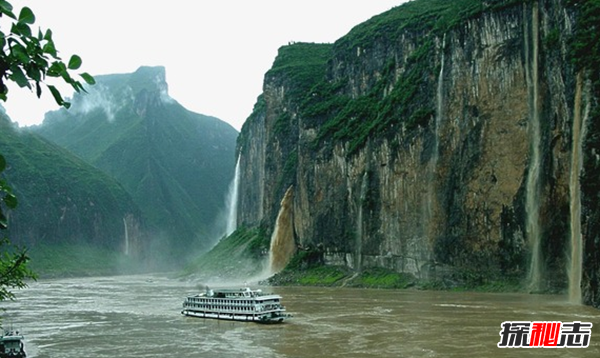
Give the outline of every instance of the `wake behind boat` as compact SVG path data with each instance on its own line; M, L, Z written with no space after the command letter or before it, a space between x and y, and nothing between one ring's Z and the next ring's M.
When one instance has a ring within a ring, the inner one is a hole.
M247 287L238 289L221 289L213 291L207 288L206 292L198 294L193 296L189 296L184 300L182 314L194 317L241 321L248 321L262 323L279 323L290 317L285 308L281 303L281 296L276 294L265 294L260 289L254 290Z

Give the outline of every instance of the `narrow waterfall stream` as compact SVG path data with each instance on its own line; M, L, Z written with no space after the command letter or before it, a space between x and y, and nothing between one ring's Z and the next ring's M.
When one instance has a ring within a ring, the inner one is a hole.
M273 274L282 270L287 264L294 254L296 249L294 236L293 219L293 186L290 186L287 190L282 200L275 227L271 237L269 256L269 262L270 272Z
M125 255L129 255L130 253L130 246L128 228L127 221L125 217L123 218L124 230L124 253Z
M569 301L577 304L581 303L582 254L581 210L580 176L583 164L582 149L585 136L586 121L589 111L589 100L586 101L587 105L582 116L582 111L583 73L581 72L577 75L572 134L572 149L571 166L569 186L570 192L570 223L571 245L568 274L569 282Z
M227 205L228 215L227 213L226 236L231 235L237 228L237 213L239 193L240 169L240 163L241 155L239 155L237 161L234 174L234 178L230 186L227 201Z
M539 185L541 154L540 147L541 143L539 89L539 5L536 0L532 8L531 26L530 35L526 25L525 30L525 39L531 39L532 43L532 51L531 55L527 49L526 53L527 61L528 74L529 100L530 112L529 129L531 145L528 173L526 185L526 211L527 215L526 230L531 250L531 258L529 274L530 290L535 291L540 290L542 271L541 242L541 236L539 219L540 201ZM525 48L529 49L528 43Z

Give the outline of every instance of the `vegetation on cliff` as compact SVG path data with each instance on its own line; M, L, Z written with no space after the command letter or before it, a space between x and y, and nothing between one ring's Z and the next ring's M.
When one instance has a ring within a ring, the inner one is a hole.
M588 292L598 292L597 202L598 188L598 97L598 24L600 20L598 1L526 0L455 1L415 0L375 17L359 25L333 45L330 58L323 56L308 82L293 74L300 66L287 66L265 80L265 92L253 116L262 127L252 129L265 143L254 146L269 155L248 160L258 164L262 183L255 183L265 215L257 220L272 221L282 189L278 182L297 185L303 191L295 203L303 212L296 217L299 243L322 243L337 256L330 258L335 266L343 261L357 268L357 274L338 267L299 268L277 276L276 282L350 284L350 278L377 265L420 273L430 269L431 281L418 283L430 288L523 290L534 242L541 235L544 292L562 292L566 289L567 251L571 250L569 226L578 217L570 212L569 173L573 171L571 162L574 88L578 71L584 71L591 91L582 183L586 250ZM367 181L373 185L372 205L361 205L361 175L372 172ZM286 63L296 63L305 54L289 51ZM529 228L531 222L540 222L539 235ZM294 86L310 89L296 96Z
M583 147L584 156L581 183L583 215L585 219L582 223L585 233L584 253L583 264L589 284L588 298L595 306L600 307L600 203L598 197L600 190L600 162L597 157L600 152L600 99L600 0L568 0L567 4L578 14L574 37L570 43L570 54L577 71L582 71L589 80L591 96L593 100L588 116L585 141Z
M409 273L400 272L380 267L366 267L360 271L356 271L346 266L338 266L324 265L317 251L300 251L290 262L284 270L266 279L263 283L278 286L315 286L352 287L386 289L410 289L466 291L504 292L527 292L527 288L520 279L513 277L497 276L491 277L474 267L466 267L447 274L425 279L419 279Z
M235 143L237 132L234 128L216 118L190 112L167 95L166 73L164 67L140 67L135 73L97 76L97 85L87 95L74 97L72 109L48 113L43 124L34 129L36 133L72 152L114 178L123 186L140 208L148 229L146 233L154 239L165 259L180 263L181 258L207 249L213 244L221 228L214 228L224 209L225 198L235 165Z
M11 224L9 228L9 236L16 242L33 246L39 243L73 242L82 243L90 243L107 248L119 249L122 242L123 228L123 218L130 213L139 219L139 210L123 187L107 175L72 154L34 134L17 130L6 117L0 120L0 129L3 134L0 138L0 151L10 158L10 164L5 173L6 177L12 184L13 190L19 199L19 209L11 213Z
M0 0L0 18L7 19L8 31L0 30L0 100L4 101L8 100L8 91L7 82L12 82L23 88L34 90L38 98L42 95L42 85L46 85L57 104L68 108L71 104L64 100L60 92L55 85L48 82L49 78L57 78L59 82L69 84L77 93L83 90L83 84L73 77L72 72L81 68L82 60L78 55L72 55L66 64L59 56L53 38L53 31L38 29L37 34L30 29L37 19L30 7L22 7L17 16L13 11L13 6L9 1ZM12 242L19 242L14 237L10 240L0 237L0 301L14 296L10 289L26 287L24 280L36 277L27 265L29 258L25 248L15 248ZM0 230L8 229L9 215L6 210L15 209L18 202L12 188L4 178L4 171L10 172L14 162L19 162L19 158L13 161L14 157L5 147L0 153L8 153L10 165L8 167L4 155L0 154L0 188ZM6 138L9 142L14 134L9 119L1 112L0 117L0 127L3 131L2 144L6 144ZM87 73L80 73L80 77L88 84L95 84L94 78ZM14 225L11 217L11 230ZM49 166L55 163L45 163Z
M8 239L0 236L0 301L14 298L14 294L11 290L17 288L22 288L26 286L25 280L29 278L35 278L35 274L29 269L28 265L29 257L25 249L21 248L15 248ZM11 188L4 179L0 178L0 230L5 230L8 226L7 210L16 208L18 201ZM7 164L4 156L0 155L0 176L5 169Z
M206 280L213 279L233 280L234 281L244 280L261 274L267 267L268 254L270 239L264 227L259 227L252 228L240 227L233 233L227 237L222 238L211 250L197 257L183 270L182 274L187 276L194 275Z

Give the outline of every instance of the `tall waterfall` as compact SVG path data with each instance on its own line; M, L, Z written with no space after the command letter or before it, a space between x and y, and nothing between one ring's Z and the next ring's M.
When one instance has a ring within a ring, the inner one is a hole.
M541 240L541 236L539 218L539 209L540 191L539 184L541 153L540 147L541 141L540 118L539 87L539 11L539 5L536 1L532 8L531 35L525 25L526 52L526 67L529 91L529 105L530 109L529 132L531 144L528 173L526 185L526 213L527 217L526 230L531 249L531 258L529 274L529 282L531 290L536 291L540 289L540 285L542 273ZM532 52L534 53L529 54L529 46L528 39L531 37L532 43ZM526 25L529 22L523 21Z
M426 203L426 210L423 227L427 228L425 234L429 237L429 241L433 240L433 228L435 225L434 212L436 205L436 182L435 177L438 170L438 165L440 154L440 147L441 127L442 125L444 100L443 93L443 82L445 66L445 49L446 35L444 34L442 41L441 52L440 69L437 86L437 99L435 123L434 142L432 158L429 164L428 171L428 183Z
M234 177L230 185L228 194L227 199L227 217L225 237L231 235L237 228L237 213L239 194L240 168L240 161L241 155L239 155L237 161L235 169Z
M356 247L355 252L355 257L354 268L357 272L361 270L362 262L362 250L364 235L364 230L363 209L366 199L367 190L368 186L368 173L365 171L362 178L361 185L360 194L357 213L357 229L355 243Z
M425 190L421 198L421 211L420 218L421 222L419 230L420 235L410 242L408 246L412 248L409 255L414 258L415 266L415 272L419 272L423 262L429 260L429 252L432 252L432 246L436 236L436 228L438 224L435 216L436 208L438 207L437 192L437 182L436 178L438 171L438 164L440 156L440 143L441 139L444 102L444 85L446 34L444 34L442 40L440 51L440 69L437 81L436 94L436 108L433 138L432 154L426 169L426 179L423 185Z
M581 211L580 176L583 164L582 151L585 134L586 122L589 112L589 99L582 117L582 104L583 80L582 71L577 75L572 134L572 152L570 178L569 184L570 194L570 222L571 246L568 275L569 277L569 301L573 303L581 303L582 252Z
M435 131L434 145L433 158L433 167L434 173L437 168L437 164L439 160L439 147L441 128L443 107L444 103L443 99L443 83L445 64L445 49L446 35L445 33L442 40L441 55L441 60L440 69L437 86L437 103L436 108Z
M126 217L123 218L124 230L124 254L128 256L130 253L130 245L129 238L128 227Z
M271 237L269 256L269 268L271 275L283 270L295 252L296 248L294 236L293 217L293 186L289 186L281 202L279 212L277 218L275 227Z

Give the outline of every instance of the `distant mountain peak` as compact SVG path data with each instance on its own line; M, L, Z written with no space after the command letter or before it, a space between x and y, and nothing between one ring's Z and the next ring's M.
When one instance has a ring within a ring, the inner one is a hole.
M166 70L164 66L142 66L132 73L100 75L96 76L96 84L87 88L87 93L75 93L69 112L75 116L89 113L95 110L103 110L109 123L113 121L117 112L129 103L134 103L135 112L140 116L144 116L150 106L157 106L175 101L168 95L168 85L166 81Z
M215 237L210 233L214 223L222 209L229 182L233 176L237 130L218 119L189 111L168 96L165 67L141 67L133 73L96 76L96 85L90 87L87 94L76 95L71 108L47 114L45 122L35 130L47 139L69 150L116 179L132 196L153 232L159 232L166 245L181 254L192 245L209 246Z

